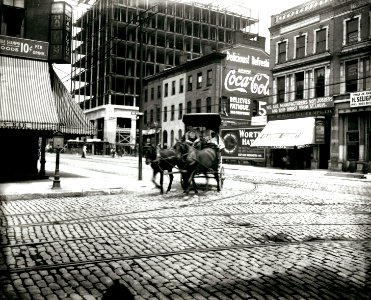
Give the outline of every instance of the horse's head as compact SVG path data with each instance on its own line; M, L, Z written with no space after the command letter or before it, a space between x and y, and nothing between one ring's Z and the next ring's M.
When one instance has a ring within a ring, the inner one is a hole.
M156 153L156 149L153 145L149 145L144 147L144 151L145 162L147 165L151 163L152 161L156 160L157 152Z
M191 165L195 163L196 159L197 153L196 149L191 146L186 142L182 142L178 141L177 142L174 146L174 148L176 151L177 158L178 160L188 164Z
M184 161L188 153L188 147L187 143L181 141L177 141L174 145L173 147L176 153L176 156L177 160L182 161Z

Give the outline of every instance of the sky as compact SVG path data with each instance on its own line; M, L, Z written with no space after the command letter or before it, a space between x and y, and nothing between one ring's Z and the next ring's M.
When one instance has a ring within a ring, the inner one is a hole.
M282 12L286 10L301 4L308 2L310 0L253 0L249 1L244 0L244 3L251 8L253 15L258 14L259 22L259 34L264 37L266 37L266 51L269 52L269 38L270 36L268 28L271 26L271 16Z
M233 8L235 5L240 6L248 7L251 11L251 16L259 19L259 32L258 30L260 36L266 37L266 45L265 49L269 54L269 42L270 34L268 29L271 24L271 15L278 14L286 10L309 1L311 0L194 0L195 2L199 2L204 4L208 4L210 3L216 6L227 7ZM70 65L56 65L56 71L59 77L64 79L62 80L66 85L69 90L70 88L70 84L66 79L70 70ZM72 4L76 4L77 0L65 0ZM183 2L190 2L193 0L180 0ZM158 2L158 0L153 0L154 3Z

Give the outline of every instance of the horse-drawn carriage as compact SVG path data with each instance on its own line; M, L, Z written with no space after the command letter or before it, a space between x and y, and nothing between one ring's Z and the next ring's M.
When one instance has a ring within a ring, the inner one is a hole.
M198 132L200 139L200 143L195 147L187 143L185 138L177 141L173 148L169 149L159 149L153 146L148 146L145 152L146 163L151 165L154 172L152 180L163 194L163 176L165 171L169 176L170 180L167 191L170 191L174 173L181 173L181 184L184 192L188 193L192 183L195 191L197 194L197 186L195 182L195 178L206 178L208 184L208 179L212 176L216 179L218 192L223 187L224 177L224 170L220 153L221 149L215 141L215 139L220 139L219 134L219 130L221 123L221 118L219 114L213 113L195 113L183 115L183 120L186 130L190 126L194 127ZM155 181L155 175L160 172L160 186ZM173 172L173 168L178 168L178 171Z
M200 145L194 149L190 148L185 151L182 142L177 144L178 149L178 153L187 154L185 168L189 174L188 185L182 187L186 190L184 191L189 191L189 184L193 181L194 188L197 193L197 190L193 178L205 178L208 180L209 176L214 176L217 182L217 189L219 192L223 185L225 177L224 168L222 164L222 161L220 145L224 145L219 134L221 122L220 114L216 113L191 113L183 115L183 122L186 129L190 126L196 129L200 137Z

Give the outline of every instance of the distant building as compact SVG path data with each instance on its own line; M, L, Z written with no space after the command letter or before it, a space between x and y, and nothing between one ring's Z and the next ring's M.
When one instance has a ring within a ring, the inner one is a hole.
M82 30L74 37L76 45L73 67L75 71L73 75L75 97L88 119L94 121L99 137L111 143L119 143L130 149L137 144L137 115L141 94L139 81L141 44L140 23L143 22L143 77L154 75L170 67L174 67L188 61L237 43L265 45L265 39L248 31L250 26L259 21L243 11L233 12L214 6L195 3L186 3L174 1L123 1L99 0L74 24ZM148 111L148 123L158 122L157 112L160 107L154 107ZM159 93L163 95L164 90L158 90L158 86L152 86L146 97L157 99ZM169 82L169 92L173 88ZM171 104L167 108L171 112ZM144 130L149 130L145 125Z
M63 2L54 5L48 0L39 0L36 6L32 0L19 0L17 1L1 1L0 6L0 137L1 142L0 153L0 180L8 180L45 175L45 156L46 140L52 138L56 132L63 134L66 139L81 136L93 135L94 131L78 105L72 99L65 87L52 68L51 63L57 61L64 61L64 57L70 58L69 41L69 33L71 25L71 7ZM48 43L52 35L54 43Z
M371 91L370 64L371 53L370 10L371 6L369 1L343 1L310 1L271 17L271 58L270 62L273 80L273 90L267 108L269 122L254 145L269 148L270 160L272 166L283 166L285 160L289 159L290 163L287 167L296 168L316 168L338 170L347 170L350 164L360 171L365 163L370 161L371 153L370 143L371 113L370 95Z

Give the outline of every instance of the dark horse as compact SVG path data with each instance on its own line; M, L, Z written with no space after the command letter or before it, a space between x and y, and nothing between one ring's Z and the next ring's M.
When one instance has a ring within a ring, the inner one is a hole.
M168 172L170 181L166 192L169 192L171 188L174 176L173 177L172 169L178 165L179 165L179 162L176 151L173 149L156 149L156 146L151 145L146 147L144 153L146 165L150 164L153 170L152 182L154 183L156 187L160 189L162 195L163 193L163 182L164 172L166 171ZM157 173L160 173L160 184L157 184L155 180Z
M211 147L207 147L201 150L198 150L184 142L180 143L180 142L176 144L178 159L182 159L184 162L184 169L187 173L182 177L187 180L185 180L184 192L189 193L191 181L193 183L193 187L196 194L198 191L194 179L195 175L200 173L204 174L205 178L208 179L207 173L213 173L215 178L217 182L217 191L220 192L220 188L218 168L218 164L217 149Z

